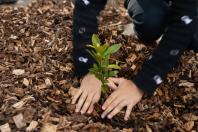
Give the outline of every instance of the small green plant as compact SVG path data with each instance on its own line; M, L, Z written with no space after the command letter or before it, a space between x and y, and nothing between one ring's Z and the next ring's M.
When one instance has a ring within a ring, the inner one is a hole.
M92 37L92 45L87 45L92 49L87 50L92 57L93 57L96 62L97 63L93 64L93 67L89 69L89 72L95 75L102 83L102 93L106 94L107 92L108 94L108 85L107 87L108 80L106 80L110 77L116 77L120 68L117 63L115 64L110 64L110 59L111 55L119 50L121 46L121 44L115 44L111 46L108 44L101 44L100 40L98 36L94 34Z

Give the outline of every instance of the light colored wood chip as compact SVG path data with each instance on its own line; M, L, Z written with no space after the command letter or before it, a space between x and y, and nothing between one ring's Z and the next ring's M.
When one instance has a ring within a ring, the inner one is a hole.
M29 80L25 78L23 79L23 83L27 88L29 85Z
M46 78L45 81L45 83L48 87L52 85L51 80L48 78Z
M54 125L50 123L45 123L41 129L41 132L56 132L57 130L57 125Z
M25 102L22 100L18 102L11 106L17 109L19 109L23 107L26 102Z
M25 70L23 69L15 69L15 71L14 69L12 73L15 75L21 75L25 73Z
M194 121L189 121L185 123L184 126L183 126L186 131L189 131L193 129L194 125Z
M21 113L13 117L14 122L18 129L19 128L20 129L26 126L26 122L25 124L23 117L23 113L22 115Z
M0 126L0 131L3 132L11 132L11 129L8 123L5 124Z
M28 127L27 126L26 130L28 132L35 130L38 125L38 122L36 121L32 121Z

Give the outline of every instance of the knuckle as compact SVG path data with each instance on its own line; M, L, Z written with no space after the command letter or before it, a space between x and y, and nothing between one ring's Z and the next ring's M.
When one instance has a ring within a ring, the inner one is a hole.
M116 106L116 103L114 102L110 105L112 106Z
M89 104L93 101L91 99L87 99L86 104Z
M114 113L115 113L119 112L121 108L119 107L116 108Z

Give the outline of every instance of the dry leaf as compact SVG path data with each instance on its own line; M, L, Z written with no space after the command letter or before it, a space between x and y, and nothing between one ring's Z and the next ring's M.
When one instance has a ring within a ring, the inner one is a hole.
M19 127L19 129L25 127L26 126L26 122L25 124L23 117L23 113L22 115L21 113L13 117L14 122L18 129Z
M26 130L28 132L35 130L38 125L38 122L36 121L32 121L28 127L27 126Z
M5 124L0 126L0 131L3 132L11 132L11 129L8 123Z
M15 69L15 71L14 69L12 73L15 75L21 75L25 73L25 70L23 69Z

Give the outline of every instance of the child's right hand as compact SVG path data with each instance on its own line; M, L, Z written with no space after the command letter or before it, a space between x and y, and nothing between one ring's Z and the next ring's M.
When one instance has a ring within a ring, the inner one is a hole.
M76 112L81 112L81 114L84 114L86 112L89 114L93 112L94 108L94 104L98 102L100 98L101 94L101 83L94 75L90 74L87 74L83 79L80 88L78 92L74 97L72 101L72 104L75 104L77 101L78 99L78 103L76 105Z

